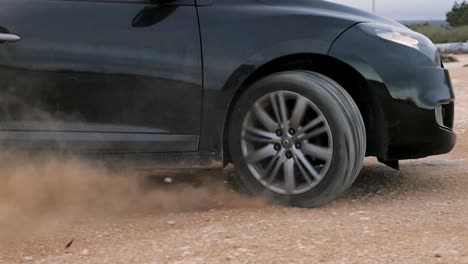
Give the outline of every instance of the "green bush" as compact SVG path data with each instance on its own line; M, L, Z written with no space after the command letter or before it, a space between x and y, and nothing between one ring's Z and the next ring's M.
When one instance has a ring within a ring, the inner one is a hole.
M445 26L439 26L428 24L418 24L416 25L408 25L409 28L422 34L427 36L429 38L435 43L444 43L465 42L468 40L468 26L453 27Z
M446 54L442 54L441 57L442 62L445 63L459 62L459 60L454 56Z
M456 1L451 11L447 13L447 21L451 26L456 27L467 25L468 25L468 4L464 0L461 4Z

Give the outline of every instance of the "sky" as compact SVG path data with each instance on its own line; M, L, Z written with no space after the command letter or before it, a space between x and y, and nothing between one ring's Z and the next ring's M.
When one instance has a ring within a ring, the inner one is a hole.
M445 15L452 7L455 1L456 0L375 0L376 4L376 14L399 20L445 20ZM328 1L344 4L366 10L367 11L372 11L372 0L330 0Z

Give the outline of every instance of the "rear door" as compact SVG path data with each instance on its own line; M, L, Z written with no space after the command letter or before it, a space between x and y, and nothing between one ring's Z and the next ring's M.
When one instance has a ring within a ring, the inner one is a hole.
M197 11L193 0L179 0L166 5L149 5L143 0L1 0L0 5L0 139L4 142L34 146L48 146L58 144L93 152L153 152L196 151L198 147L202 101L202 66Z

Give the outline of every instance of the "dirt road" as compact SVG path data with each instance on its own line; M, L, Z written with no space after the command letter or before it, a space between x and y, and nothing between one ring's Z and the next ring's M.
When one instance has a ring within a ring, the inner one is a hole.
M458 145L451 154L420 160L403 162L399 173L369 159L356 183L342 198L320 209L295 209L266 205L259 201L243 198L225 189L222 178L215 172L203 171L203 178L210 183L174 179L174 183L159 183L152 187L157 190L143 191L138 181L123 180L127 174L123 171L121 177L79 161L48 160L19 169L16 165L2 164L2 175L8 176L9 181L0 188L0 227L0 263L266 263L468 263L468 131L468 68L461 67L468 62L468 57L461 57L462 63L449 65L457 95L456 130L459 134ZM31 180L32 175L40 180Z

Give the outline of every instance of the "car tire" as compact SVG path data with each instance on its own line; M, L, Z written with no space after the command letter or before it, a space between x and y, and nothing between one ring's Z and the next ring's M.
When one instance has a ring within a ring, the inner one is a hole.
M357 177L362 167L366 149L366 133L364 123L358 107L346 90L333 80L321 74L308 71L288 71L273 74L258 81L248 87L235 103L228 128L228 141L230 154L237 171L232 180L236 187L244 190L251 194L265 197L270 201L290 206L305 207L317 207L334 199L350 187Z

